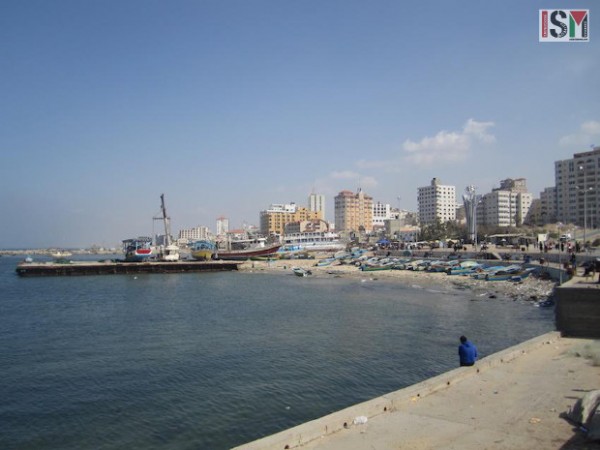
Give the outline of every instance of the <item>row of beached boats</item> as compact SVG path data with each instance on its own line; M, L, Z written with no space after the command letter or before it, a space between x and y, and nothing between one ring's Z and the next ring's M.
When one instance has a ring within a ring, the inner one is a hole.
M435 260L381 257L372 257L361 262L358 266L361 271L400 270L424 271L429 272L442 272L448 275L456 275L469 276L475 279L491 281L520 281L526 278L538 268L532 267L528 268L519 264L505 265L497 265L491 266L480 263L474 260Z

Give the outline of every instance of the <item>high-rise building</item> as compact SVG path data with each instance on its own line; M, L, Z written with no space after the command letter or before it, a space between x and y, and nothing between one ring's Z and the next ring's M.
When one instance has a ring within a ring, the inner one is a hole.
M341 191L335 198L334 210L335 214L335 227L338 232L356 232L363 231L368 233L372 231L373 227L373 199L362 191L360 188L356 194L347 190Z
M291 222L310 221L322 219L322 211L311 211L307 208L303 207L299 207L294 203L289 204L273 204L266 210L260 212L260 231L264 236L277 235L284 235L285 225Z
M442 185L437 178L433 178L430 185L418 188L418 194L419 216L421 224L431 224L438 220L443 223L452 220L456 220L456 190L455 186L447 185Z
M535 223L541 224L552 223L556 222L557 218L556 197L556 187L547 187L540 194L540 206L539 217L536 217Z
M225 217L222 216L216 219L216 232L217 236L225 236L229 231L229 219Z
M380 202L374 202L372 207L373 209L373 229L385 229L385 221L393 218L391 204L384 204Z
M323 220L325 217L325 196L320 194L310 193L308 200L308 210L315 212L321 212Z
M598 227L600 218L600 147L597 146L591 151L574 154L573 158L555 162L556 211L557 220L566 224L571 223L587 228Z
M491 193L488 193L482 196L481 204L478 206L477 223L481 225L508 227L513 227L522 225L527 217L532 203L533 197L531 193L527 192L526 182L525 178L501 180L499 188L494 188Z

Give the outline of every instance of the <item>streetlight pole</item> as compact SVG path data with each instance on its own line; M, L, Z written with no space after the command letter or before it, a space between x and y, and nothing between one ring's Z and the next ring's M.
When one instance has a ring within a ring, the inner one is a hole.
M575 185L576 189L583 191L583 207L584 211L583 218L583 246L585 250L587 238L587 195L588 191L594 190L594 186L587 186L587 183L585 166L581 165L578 168L583 176L583 181L582 186Z

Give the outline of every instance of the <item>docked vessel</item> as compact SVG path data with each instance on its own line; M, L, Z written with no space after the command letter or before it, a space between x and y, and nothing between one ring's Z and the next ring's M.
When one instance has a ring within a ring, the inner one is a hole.
M288 234L284 236L284 246L287 248L293 248L302 251L338 251L346 248L346 244L340 240L339 235L333 232L326 231L328 232L308 232Z
M276 254L282 245L281 243L270 244L266 243L266 238L259 237L261 238L241 239L232 241L228 241L224 244L227 248L222 249L217 246L215 258L225 260L243 260L258 257L268 257Z
M190 249L191 255L194 259L199 260L211 260L216 252L216 245L212 241L206 240L199 240L194 242L190 245Z
M125 254L125 261L130 262L142 262L148 260L153 254L152 242L152 238L148 237L137 237L139 238L127 239L122 241L123 245L123 250Z

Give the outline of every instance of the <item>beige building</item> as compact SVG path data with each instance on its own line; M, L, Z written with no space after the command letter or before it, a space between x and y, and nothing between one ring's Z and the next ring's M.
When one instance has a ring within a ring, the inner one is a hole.
M334 208L335 210L335 223L336 231L341 232L358 232L363 231L367 233L371 232L373 228L373 198L367 195L360 189L356 194L347 190L341 191L335 198Z
M271 205L269 209L260 212L260 228L261 234L265 236L276 235L283 236L286 225L293 222L316 221L323 219L321 211L311 211L305 207L298 207L295 203L281 205Z

